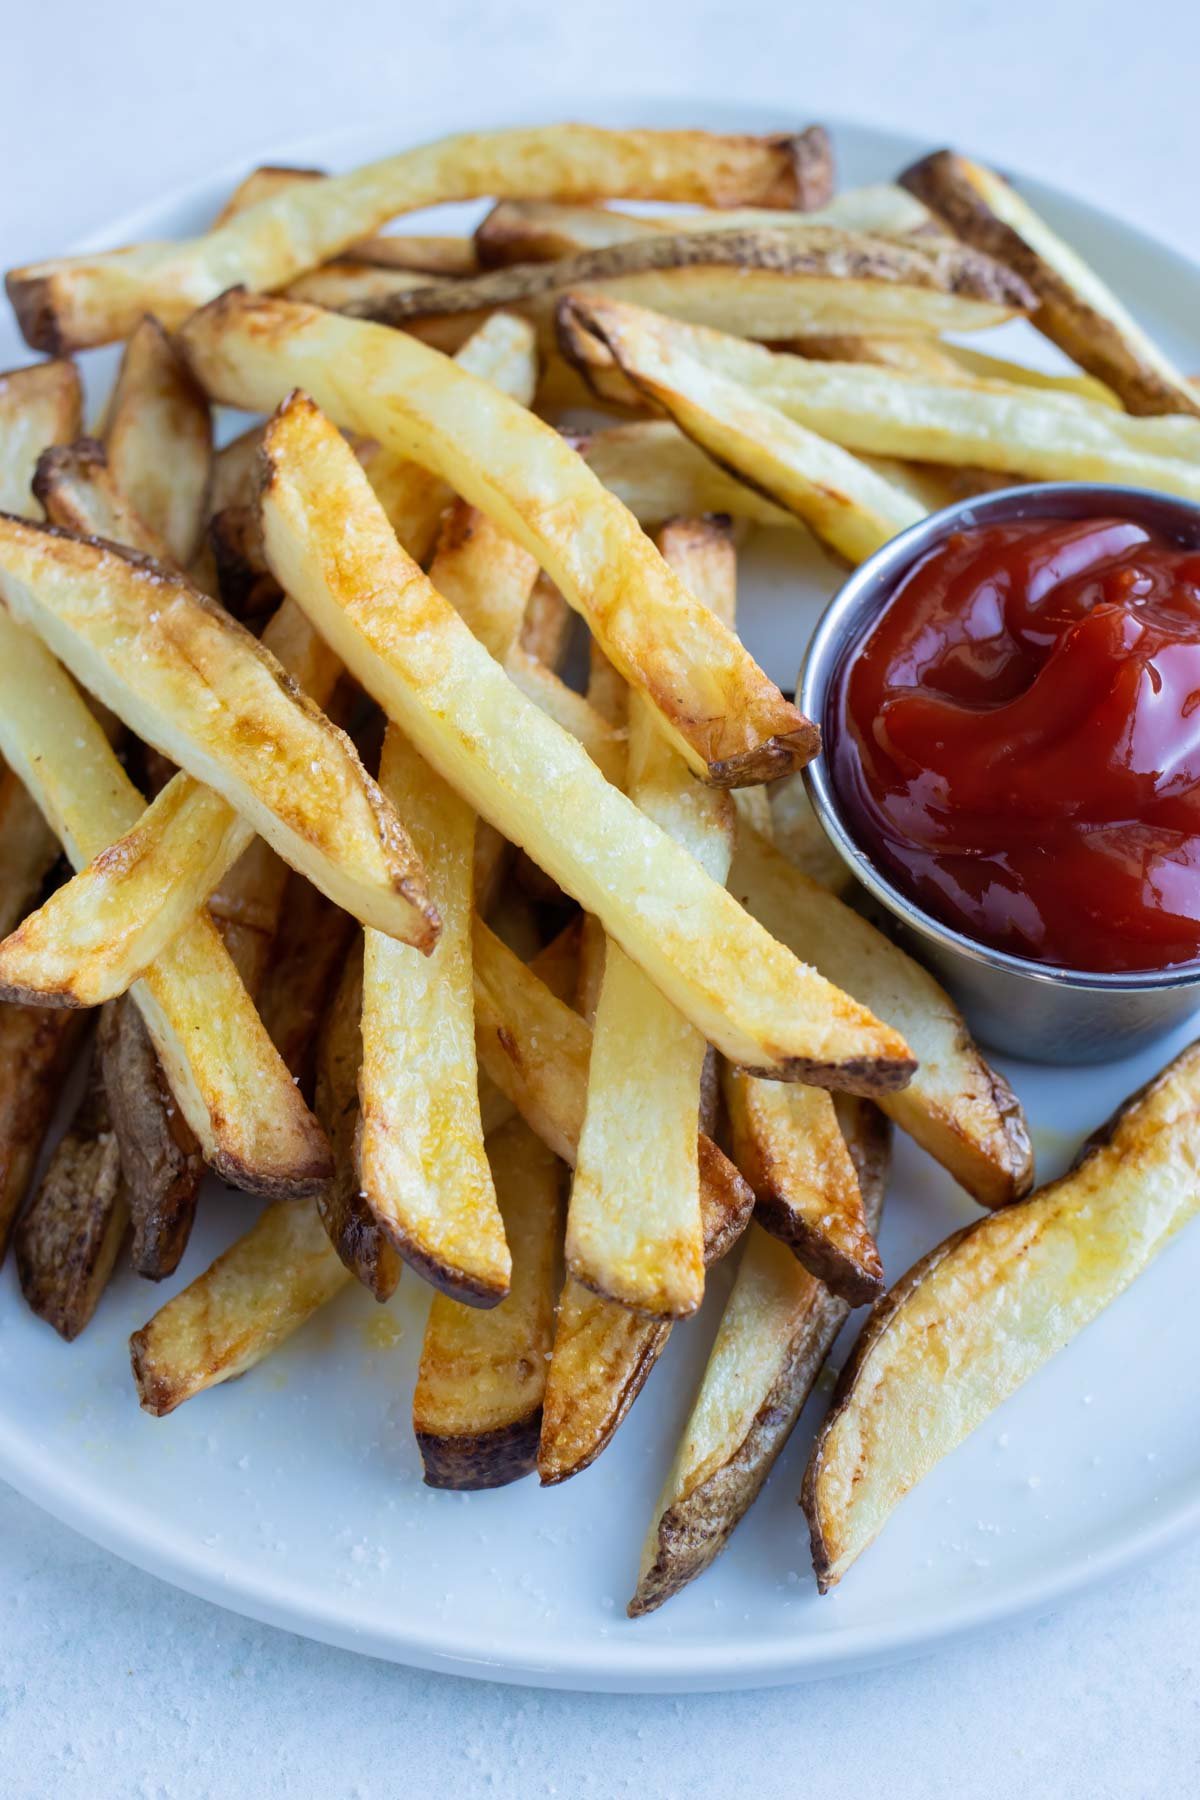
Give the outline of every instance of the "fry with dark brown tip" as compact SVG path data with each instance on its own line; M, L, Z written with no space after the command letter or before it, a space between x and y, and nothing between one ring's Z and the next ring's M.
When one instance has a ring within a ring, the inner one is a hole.
M1014 269L1036 294L1039 303L1032 321L1073 359L1118 394L1132 414L1200 413L1200 399L1187 381L1077 253L1061 240L1008 183L989 169L949 150L941 150L910 166L898 179L961 238Z
M710 1566L752 1505L787 1442L850 1309L760 1228L752 1225L709 1359L645 1541L637 1586L627 1612L636 1618L656 1609ZM870 1102L840 1099L837 1110L861 1184L868 1230L877 1230L887 1177L890 1127Z
M837 1584L886 1523L893 1509L921 1478L1124 1290L1200 1207L1200 1047L1193 1044L1128 1101L1088 1144L1073 1169L1020 1204L1006 1207L951 1237L919 1261L875 1307L844 1369L805 1474L802 1501L810 1526L814 1567L822 1593Z
M559 1280L562 1164L518 1118L491 1135L486 1146L504 1231L512 1251L511 1286L499 1303L483 1311L442 1293L435 1294L427 1322L413 1403L413 1423L428 1486L452 1489L493 1488L519 1479L534 1469Z
M212 425L207 401L156 319L143 317L129 339L101 429L109 466L118 489L166 546L173 561L185 568L197 549L212 463Z

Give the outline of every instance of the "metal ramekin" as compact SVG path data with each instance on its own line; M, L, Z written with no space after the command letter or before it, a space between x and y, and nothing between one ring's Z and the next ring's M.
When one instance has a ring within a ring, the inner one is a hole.
M842 817L826 758L821 754L805 771L808 793L823 828L862 886L897 919L900 936L937 974L960 1005L975 1033L990 1046L1019 1058L1054 1063L1097 1063L1127 1055L1157 1038L1200 1005L1200 960L1166 970L1129 973L1088 973L1040 963L986 947L935 919L898 891L853 838ZM916 559L954 530L1029 518L1082 518L1112 514L1128 517L1188 544L1200 545L1200 505L1140 488L1090 483L1055 483L1014 487L962 502L928 517L895 538L858 568L831 602L812 639L800 678L798 698L806 714L828 732L831 695L840 666Z

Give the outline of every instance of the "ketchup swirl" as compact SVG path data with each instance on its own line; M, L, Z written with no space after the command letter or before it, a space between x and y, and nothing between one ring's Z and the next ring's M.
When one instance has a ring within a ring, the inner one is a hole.
M929 913L984 944L1043 962L1094 972L1157 969L1200 958L1200 554L1128 520L1115 518L1023 521L956 533L928 552L906 576L840 673L829 720L831 775L855 838L901 890Z

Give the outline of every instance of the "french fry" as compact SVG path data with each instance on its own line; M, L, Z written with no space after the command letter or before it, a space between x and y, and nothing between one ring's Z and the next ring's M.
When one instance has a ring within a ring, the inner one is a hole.
M63 358L0 374L0 510L34 517L32 482L39 458L48 447L79 438L82 427L82 390L75 364Z
M798 524L795 516L719 466L669 420L633 422L602 429L571 439L597 478L629 509L643 526L654 526L676 517L694 517L716 513L765 525L785 526Z
M556 261L574 255L640 239L683 233L807 229L819 224L883 236L901 236L930 230L934 216L915 197L896 185L878 184L849 189L797 214L748 208L656 216L634 215L605 207L572 206L542 201L499 201L476 229L474 243L481 266L498 267L519 263Z
M223 605L241 622L254 630L280 606L283 597L275 578L263 563L256 507L252 504L234 504L214 513L208 522L206 540L215 575L216 587Z
M268 552L286 590L305 606L315 626L444 779L590 911L700 1031L733 1058L757 1069L852 1089L872 1090L907 1080L911 1068L902 1042L771 943L688 855L605 781L579 746L523 697L399 547L344 441L310 402L296 396L273 420L268 436L270 475L264 488L263 519ZM349 519L354 519L355 558L349 562L341 549Z
M510 1289L500 1302L483 1312L443 1293L435 1293L426 1327L413 1404L413 1423L428 1486L453 1489L492 1488L517 1480L535 1468L547 1363L554 1329L554 1306L559 1280L562 1166L519 1118L489 1138L487 1150L504 1231L512 1248Z
M1194 1044L1129 1101L1089 1144L1071 1172L1018 1205L1007 1207L953 1235L918 1262L874 1309L844 1369L805 1474L802 1501L811 1531L814 1566L822 1593L832 1589L883 1527L895 1506L928 1471L1134 1280L1200 1205L1195 1171L1200 1150L1200 1049Z
M274 1050L210 920L197 914L133 989L172 1090L210 1165L234 1184L270 1194L309 1192L328 1170L328 1153L322 1136ZM78 868L133 825L142 813L142 798L128 780L93 714L41 643L0 608L0 748L35 798Z
M945 149L921 160L902 173L899 180L948 224L955 234L1016 270L1036 294L1039 304L1033 322L1083 367L1113 390L1132 414L1188 413L1200 416L1200 400L1187 381L1080 256L1061 240L1008 183L986 167Z
M12 993L25 988L72 994L80 1004L95 1003L122 993L173 939L252 842L254 829L219 795L180 772L120 843L106 847L94 863L54 895L54 912L29 931L44 929L55 946L56 963L39 970L28 960L7 968L0 950L0 978ZM264 631L263 643L311 700L328 706L342 671L339 663L298 608L286 601ZM528 330L514 321L499 320L472 339L461 354L464 366L522 396L531 397L534 378L533 350ZM422 538L430 548L447 491L413 463L394 458L373 476L388 496L394 514L403 514L404 529ZM217 458L217 485L232 495L246 475L247 447L258 456L260 434L248 445L245 439L230 465ZM539 585L534 589L543 649L564 604ZM80 965L91 956L86 978Z
M361 1129L359 1082L363 1053L363 945L356 940L348 956L332 1003L322 1027L317 1053L316 1112L328 1134L334 1154L334 1173L317 1194L317 1208L329 1237L346 1268L381 1302L388 1300L398 1284L403 1267L400 1255L369 1201L360 1178L358 1145Z
M0 933L10 933L34 903L59 854L57 841L24 786L11 770L0 763L0 844L3 848L3 861L0 867Z
M277 1347L352 1279L326 1234L315 1204L279 1201L265 1208L257 1222L187 1288L167 1302L131 1339L131 1361L141 1407L155 1416L164 1416L195 1394L245 1372Z
M953 1003L928 973L862 917L804 875L774 847L740 820L729 887L776 938L803 948L832 980L845 979L910 1036L919 1069L906 1092L880 1097L882 1109L954 1176L981 1205L999 1207L1028 1193L1033 1179L1032 1151L1023 1112L1004 1078L983 1060Z
M362 1111L360 1154L361 1185L373 1216L403 1259L451 1297L478 1306L493 1306L508 1293L512 1264L485 1151L478 1102L471 959L473 813L392 726L385 737L379 782L407 819L419 850L427 859L443 931L429 959L374 932L367 934L362 1017L363 1059L359 1083Z
M869 337L829 334L819 337L807 336L792 343L773 346L807 357L838 362L865 362L939 380L1000 381L1009 385L1026 386L1063 397L1074 397L1120 409L1118 397L1095 377L1079 373L1055 374L947 341L914 336Z
M582 201L605 197L645 198L704 205L790 207L818 187L815 174L830 161L824 136L756 137L695 132L611 131L580 124L465 134L428 144L339 176L290 184L200 238L43 262L9 272L6 289L30 346L54 354L128 337L148 311L172 330L195 308L237 282L262 291L281 287L402 214L439 203L486 197L545 197Z
M120 1152L108 1115L102 1079L95 1067L70 1126L53 1151L37 1189L14 1234L14 1253L22 1292L32 1311L69 1342L87 1326L111 1275L129 1218L123 1191Z
M538 571L536 559L504 533L486 514L460 500L452 502L442 521L435 557L429 571L431 581L492 655L502 661L519 637Z
M986 329L1029 311L1033 294L1005 267L948 240L890 239L816 225L783 230L685 233L640 238L548 263L522 264L464 280L427 284L399 272L347 268L341 278L321 270L289 290L291 297L350 311L351 315L422 332L435 327L440 347L454 348L454 334L498 308L514 309L544 328L562 294L580 289L651 308L684 321L766 341L828 330L933 334Z
M199 1143L174 1100L145 1023L132 996L126 995L101 1007L96 1056L106 1089L106 1104L123 1177L125 1207L132 1226L131 1263L137 1274L159 1281L175 1273L189 1239L205 1169Z
M348 247L347 254L361 261L441 276L462 275L477 272L475 246L469 237L409 234L366 238ZM215 229L262 201L301 183L323 180L327 173L320 169L263 164L249 173L232 193L212 223Z
M984 381L937 381L889 368L815 361L672 322L668 327L671 339L713 372L736 382L796 422L853 452L1016 474L1039 480L1101 480L1153 487L1194 499L1200 496L1196 462L1200 449L1200 427L1191 416L1129 417L1110 406L1016 384ZM588 369L604 383L606 371Z
M144 317L130 336L105 417L102 433L109 465L118 489L167 547L174 561L186 567L198 546L212 459L212 430L208 403L155 318Z
M677 340L670 323L644 311L592 294L571 294L559 308L560 342L565 353L586 369L589 339L619 363L622 373L670 413L676 424L717 461L733 468L780 505L794 513L849 560L857 563L922 516L925 510L909 496L843 450L784 416L766 401L689 353L686 340Z
M84 438L49 448L38 461L32 485L50 524L82 536L104 538L174 567L175 559L165 539L138 513L114 475L104 446L95 439Z
M788 1440L850 1307L799 1266L782 1245L752 1224L713 1349L647 1534L636 1589L627 1611L634 1618L654 1610L710 1566L753 1503ZM878 1228L888 1163L888 1125L869 1102L840 1102L848 1140L862 1173L868 1228Z
M291 863L357 917L427 947L436 939L436 919L425 898L423 876L399 823L365 772L348 739L289 683L276 659L182 578L135 560L115 547L67 537L13 518L0 518L0 593L13 617L37 630L82 683L113 707L139 735L221 793Z
M787 778L770 789L771 831L765 833L786 858L811 879L835 894L845 893L853 878L848 866L834 848L819 822L809 800L802 776L798 775Z
M339 422L431 466L536 557L568 599L584 616L622 675L659 708L665 730L694 770L721 785L741 785L773 777L808 759L816 748L816 730L779 694L740 645L686 594L633 521L556 432L497 390L403 333L280 301L234 294L193 316L181 337L194 369L211 393L237 404L269 409L299 384ZM369 358L375 372L369 382L355 380Z
M63 1082L83 1033L82 1015L48 1011L41 1008L0 1005L0 1261L27 1193L44 1138L51 1121Z
M569 1276L582 1285L654 1317L683 1317L698 1308L704 1292L703 1244L695 1129L707 1043L615 943L606 947L595 1007L586 1110L568 1211L565 1255ZM733 809L728 795L700 786L658 732L647 704L632 693L628 699L629 747L626 789L633 802L690 852L716 882L725 880L733 845ZM719 527L698 522L665 530L658 546L671 567L684 574L689 590L707 605L709 597L696 589L694 536L707 534L727 587L734 585L734 549Z
M544 574L540 574L529 597L518 641L519 647L549 668L559 670L567 653L573 629L577 622L575 616L559 590Z

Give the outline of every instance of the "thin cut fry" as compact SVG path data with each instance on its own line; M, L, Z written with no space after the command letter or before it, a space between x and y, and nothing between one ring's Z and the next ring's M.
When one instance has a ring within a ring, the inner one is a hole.
M336 177L291 184L202 237L175 244L152 244L102 254L49 261L9 272L6 288L30 346L53 354L128 337L147 311L172 330L195 308L237 282L262 291L278 288L404 213L443 202L484 197L544 197L583 201L610 196L717 205L794 206L821 186L820 172L829 168L828 144L818 127L796 137L722 136L700 132L611 131L581 124L464 134L428 144Z
M360 1154L361 1184L373 1216L405 1261L453 1298L478 1306L493 1306L508 1293L512 1264L485 1151L478 1100L471 951L473 812L392 726L385 737L379 783L407 820L416 845L430 870L431 890L443 924L438 943L430 957L371 932L367 933L362 1014L363 1060L359 1081L362 1115Z
M676 423L717 461L733 468L804 522L852 562L862 561L889 539L924 515L924 507L841 449L791 421L766 402L688 352L686 340L677 339L670 323L642 310L594 295L575 294L563 301L559 313L560 339L565 353L586 369L588 340L597 340L631 381L669 411Z
M503 1486L534 1470L559 1276L561 1165L519 1118L489 1138L487 1150L505 1232L512 1247L511 1288L500 1303L482 1312L442 1293L435 1294L428 1318L413 1403L413 1422L428 1485L456 1490Z
M172 1090L209 1163L234 1184L269 1193L308 1193L328 1170L328 1153L322 1136L271 1045L211 921L197 914L133 989ZM41 643L0 608L0 747L38 802L77 868L130 828L142 813L142 799L123 771L95 717Z
M605 781L580 747L516 690L454 612L399 548L345 443L311 403L296 397L276 416L268 434L271 473L264 489L263 516L268 553L285 589L303 603L320 632L445 780L591 912L707 1038L748 1066L841 1087L872 1089L908 1079L909 1064L903 1043L772 944L690 857ZM345 554L347 522L353 518L354 557Z
M648 1531L630 1616L642 1616L658 1607L711 1565L757 1496L789 1437L850 1308L799 1266L783 1246L752 1225L709 1361ZM869 1230L877 1229L887 1172L889 1127L869 1102L847 1101L841 1107L849 1144L861 1172Z
M198 546L212 459L211 422L208 404L156 319L143 318L129 339L105 418L103 433L109 466L119 490L166 546L175 562L186 567Z
M432 467L534 554L591 628L626 679L657 706L668 734L694 770L721 785L740 785L774 777L812 757L816 732L765 677L739 643L688 596L631 518L555 431L512 400L407 335L286 302L233 294L191 318L182 338L193 367L211 393L233 403L268 410L299 384L338 421Z
M941 216L959 237L996 256L1020 274L1039 299L1033 322L1082 366L1116 392L1133 414L1200 413L1200 400L1187 381L1077 253L1060 239L1010 185L989 169L945 149L921 160L900 175L902 183Z
M617 244L676 233L806 229L819 224L879 235L899 236L928 231L934 217L917 199L898 186L879 184L845 190L811 209L795 213L743 208L711 212L700 211L660 216L634 215L610 208L575 206L539 201L500 201L477 228L474 240L480 264L488 268L519 263L552 261Z
M810 1525L814 1565L822 1592L832 1588L883 1527L895 1506L927 1472L1133 1281L1200 1206L1200 1047L1192 1045L1124 1106L1088 1146L1072 1171L1019 1205L1009 1206L954 1235L919 1261L874 1310L846 1365L805 1475L802 1501Z

